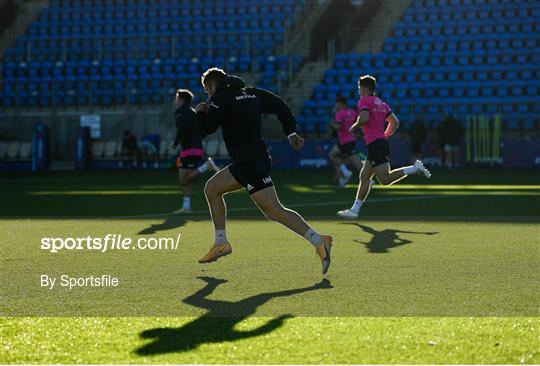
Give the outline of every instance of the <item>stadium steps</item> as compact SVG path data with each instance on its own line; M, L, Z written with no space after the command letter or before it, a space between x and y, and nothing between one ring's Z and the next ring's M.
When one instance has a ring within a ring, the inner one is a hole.
M382 51L384 40L391 35L393 29L396 22L400 20L405 9L411 4L412 0L380 0L380 4L376 14L368 25L358 24L358 27L362 27L362 32L354 32L355 27L352 28L352 34L358 34L358 38L352 53L360 54L371 53L378 53Z
M36 1L18 2L20 9L19 14L11 26L4 31L0 36L0 55L3 56L5 51L9 48L14 46L18 38L22 33L23 35L31 22L37 19L41 11L48 6L49 1L43 0L34 0Z
M303 65L285 89L282 95L289 105L295 115L299 114L305 100L309 98L315 86L322 81L325 71L332 66L333 60L331 61L322 61L308 62ZM266 116L263 125L263 135L267 138L283 137L281 125L274 116Z
M277 55L299 55L305 57L309 57L310 34L311 29L325 12L332 0L321 0L319 1L306 1L302 14L297 17L300 21L296 22L295 26L286 31L283 44L277 47Z

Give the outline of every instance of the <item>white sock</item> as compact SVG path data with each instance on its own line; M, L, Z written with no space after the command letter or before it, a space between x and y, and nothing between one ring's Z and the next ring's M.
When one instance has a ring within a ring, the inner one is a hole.
M319 246L323 241L322 237L317 232L310 228L304 235L304 236L309 242L315 246Z
M198 171L202 174L206 172L208 169L208 167L206 163L202 164L202 165L198 167Z
M403 171L404 171L404 174L409 175L418 173L418 171L415 166L407 166L409 167L405 167Z
M183 208L186 209L190 209L191 197L187 196L186 195L183 199Z
M346 166L345 164L341 164L339 167L339 168L343 175L347 175L346 176L350 174L351 172Z
M358 213L364 201L357 199L351 208L351 211Z
M227 241L226 230L216 230L215 233L215 245L222 245L226 243Z

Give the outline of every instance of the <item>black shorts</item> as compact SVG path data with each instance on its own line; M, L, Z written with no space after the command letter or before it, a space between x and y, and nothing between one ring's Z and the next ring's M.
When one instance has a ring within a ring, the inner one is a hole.
M190 156L185 156L181 158L179 156L177 159L177 167L180 169L197 169L200 164L200 163L202 156L198 155L188 155Z
M273 186L272 180L269 174L271 169L271 157L265 158L267 159L250 162L234 162L227 167L235 179L247 190L250 195L265 188Z
M343 144L337 144L338 149L340 153L343 158L348 158L355 154L356 154L356 143L353 141Z
M367 145L368 154L367 157L367 161L370 161L373 167L386 163L389 163L389 154L390 150L388 141L384 139L377 139Z

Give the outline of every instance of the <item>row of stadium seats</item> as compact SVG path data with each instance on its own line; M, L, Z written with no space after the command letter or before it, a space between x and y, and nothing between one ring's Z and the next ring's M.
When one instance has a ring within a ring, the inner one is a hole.
M207 19L193 20L180 23L155 22L139 22L134 20L111 23L88 22L88 24L76 25L70 25L60 22L50 24L44 22L34 23L28 28L27 39L46 39L93 38L100 36L118 37L123 36L143 35L158 36L183 35L187 32L192 35L201 35L217 33L242 33L248 26L252 33L282 31L284 27L292 26L292 20L288 18L281 18L275 19L251 17L235 20L216 20L209 26Z
M462 37L457 37L453 40L448 40L443 37L430 36L428 37L410 37L407 41L403 41L398 38L388 38L383 47L383 51L387 53L408 51L412 52L419 51L452 51L454 55L459 55L459 50L467 50L471 51L479 49L513 49L517 52L526 52L527 50L536 49L540 46L540 39L528 35L512 36L510 35L504 36L495 35L488 37L492 39L486 39L482 40L473 36L466 40Z
M540 25L536 22L534 18L530 17L521 20L519 24L514 23L492 22L482 25L478 24L473 26L463 24L463 26L453 21L443 22L438 22L437 26L428 28L419 25L411 27L398 26L394 28L393 35L399 37L406 36L410 37L421 36L426 36L455 35L478 35L479 33L485 35L507 33L534 33L540 31Z
M451 5L454 6L467 6L476 5L480 6L487 5L491 6L495 5L495 6L503 4L512 4L514 0L507 0L503 1L499 0L413 0L414 7L409 10L414 11L421 11L424 9L431 7L442 7Z
M256 73L262 72L271 74L288 68L291 61L293 68L298 67L302 61L302 57L296 56L289 57L285 56L272 57L247 58L213 58L193 59L189 64L186 60L166 59L149 60L143 59L126 61L122 60L84 61L77 62L73 61L43 62L24 62L20 63L8 62L3 65L2 74L4 81L42 81L46 82L54 80L64 81L89 80L106 80L147 79L164 77L168 78L189 77L185 74L199 73L214 65L222 65L232 72L243 72L248 71Z
M176 60L171 59L159 60L132 60L127 62L123 60L112 60L89 62L35 62L19 64L6 62L3 72L2 104L6 107L21 106L45 106L53 104L57 106L135 104L165 103L172 99L177 88L190 88L196 95L198 100L205 99L200 82L201 72L212 66L224 66L230 72L244 72L248 70L262 73L261 86L276 92L280 81L288 80L290 72L296 72L303 59L297 56L290 57L281 56L255 59L255 67L251 58L229 59L224 64L225 59L206 58L188 63L184 61L175 64Z
M474 86L465 82L459 83L448 83L444 85L437 83L427 83L412 85L408 85L406 89L399 85L404 84L387 84L378 90L378 95L386 99L390 98L399 100L408 96L415 98L446 98L451 97L457 99L461 98L468 99L472 99L482 97L483 100L494 97L516 97L531 98L539 96L539 87L537 82L533 81L525 82L501 82L479 83ZM334 100L339 95L349 97L353 97L357 96L357 92L348 88L339 88L338 86L325 88L320 85L314 90L314 99L321 99Z
M92 144L92 158L95 160L113 160L117 159L121 151L122 146L121 141L109 140L95 140ZM221 140L203 140L203 148L206 156L228 157L228 154L225 143ZM170 147L174 141L170 140L171 141L162 141L159 145L159 158L165 158L176 157L180 148L171 151ZM2 145L0 141L0 154Z
M181 57L189 60L193 57L202 57L211 54L221 57L237 57L242 55L261 56L270 57L273 52L274 45L283 41L283 33L281 32L258 34L253 33L221 35L215 33L211 36L177 37L164 37L113 38L79 39L18 42L14 47L7 50L3 58L8 62L74 60L114 59L165 58L176 58ZM193 48L193 44L198 44L203 47Z
M357 55L347 54L337 55L332 69L326 71L322 84L315 87L310 100L306 101L299 117L299 122L305 124L305 130L326 130L336 96L345 96L351 106L355 106L358 98L357 80L360 75L373 74L379 82L378 95L389 103L402 120L408 122L420 114L439 115L443 113L452 113L461 116L484 113L488 114L501 113L509 118L507 123L529 129L537 128L540 117L540 101L538 80L540 75L540 41L538 24L534 16L540 8L540 3L524 1L489 0L489 7L482 1L476 2L456 0L429 1L415 0L393 31L392 36L385 40L382 53ZM445 15L450 20L456 14L460 14L459 26L434 21L435 17L429 14ZM507 18L497 20L500 15Z
M172 0L161 0L158 2L153 2L145 0L136 1L100 0L81 0L73 3L51 0L51 11L58 11L58 9L76 10L82 12L86 12L90 10L110 9L114 11L118 9L150 9L158 11L173 9L180 9L191 12L203 12L209 9L214 9L218 12L231 13L238 11L237 8L246 7L250 9L254 7L260 7L264 10L280 8L284 7L288 10L290 6L294 6L304 3L304 0L296 1L281 2L272 0L258 0L255 4L250 0L226 0L218 2L210 0L191 1L190 6L186 7L186 3Z
M418 72L418 69L425 69L431 67L440 72L440 66L453 67L466 71L470 69L474 71L481 71L482 69L493 70L493 67L509 65L510 69L521 66L528 68L540 64L540 51L536 50L517 53L513 51L500 52L487 54L475 53L461 53L457 56L450 52L442 53L435 52L431 53L423 52L410 57L408 53L400 55L400 57L379 57L382 55L369 55L359 58L345 58L338 55L335 61L336 69L343 69L347 70L356 69L377 68L380 72L385 73L387 68L391 67L390 72ZM328 70L327 74L331 74L333 70Z
M42 11L38 20L30 24L25 35L18 38L16 45L6 51L3 57L4 61L83 60L117 58L128 58L200 57L210 54L220 56L258 55L271 56L277 44L282 43L285 30L293 25L296 16L304 7L304 0L274 0L261 2L243 1L223 1L203 3L197 1L184 3L145 2L141 3L116 3L112 6L104 6L111 2L84 2L84 6L60 2L52 2L50 7ZM230 11L223 4L232 3Z
M9 142L5 141L0 141L0 161L24 161L31 160L31 155L32 145L30 142L12 141Z

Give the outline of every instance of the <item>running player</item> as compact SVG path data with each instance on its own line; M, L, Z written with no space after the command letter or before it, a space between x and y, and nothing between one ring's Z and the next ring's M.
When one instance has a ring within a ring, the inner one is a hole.
M355 110L347 106L347 101L345 97L340 96L336 98L335 112L336 110L335 118L331 126L336 131L338 142L330 151L329 157L341 174L339 181L339 187L344 187L353 174L346 165L352 163L359 172L362 168L362 164L357 155L355 147L356 143L355 136L349 131L356 120L357 114Z
M395 132L399 125L399 121L388 105L375 95L377 83L375 77L368 75L359 77L358 84L360 97L357 107L359 114L356 122L351 128L351 133L361 128L363 132L368 152L368 156L360 175L360 181L353 207L338 212L338 216L346 218L357 218L361 207L368 195L371 187L370 181L374 174L382 185L390 185L412 174L421 174L430 179L431 174L418 159L413 165L393 170L391 170L389 160L389 145L387 139ZM389 123L385 130L385 122Z
M233 162L206 181L205 192L215 229L215 243L208 253L198 261L202 263L209 263L232 252L232 248L227 239L226 232L226 207L223 196L228 193L244 187L267 218L280 223L302 236L312 244L321 260L323 275L327 272L330 265L331 236L320 234L310 227L298 213L284 207L279 200L270 175L271 159L265 142L261 135L261 117L263 113L274 113L281 122L290 144L297 151L303 146L304 141L296 132L296 120L287 104L278 96L268 91L252 87L246 88L241 78L227 75L224 71L218 68L210 68L201 76L202 85L210 98L209 103L199 103L196 108L199 126L205 134L211 134L221 126L224 141Z
M193 95L191 91L184 89L178 89L176 93L175 104L176 109L174 113L177 132L173 143L171 149L175 150L180 143L182 149L177 159L177 166L179 170L179 179L183 192L183 203L182 207L174 212L176 214L187 213L191 213L191 205L192 189L191 184L195 178L209 170L217 173L219 169L210 157L201 165L199 165L203 156L202 137L196 122L196 117L194 109L191 106Z

